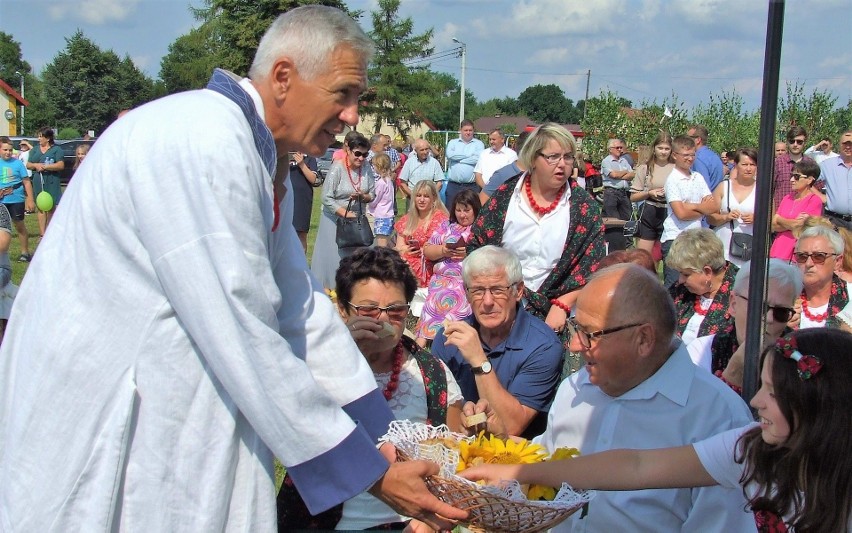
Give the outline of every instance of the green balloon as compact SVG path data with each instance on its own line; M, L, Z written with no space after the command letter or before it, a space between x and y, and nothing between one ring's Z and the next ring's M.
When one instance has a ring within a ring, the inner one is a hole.
M54 206L54 201L51 195L46 191L42 191L37 195L36 200L36 204L39 210L43 212L47 212L51 210Z

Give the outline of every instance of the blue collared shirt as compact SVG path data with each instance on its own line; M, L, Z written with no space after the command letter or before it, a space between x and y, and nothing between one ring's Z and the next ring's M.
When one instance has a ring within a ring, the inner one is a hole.
M724 180L724 175L723 164L719 155L706 146L703 146L696 151L696 156L691 170L700 173L706 181L711 192Z
M460 138L449 140L446 149L446 153L448 168L448 181L458 183L472 183L475 181L474 172L474 168L484 147L483 142L478 139L473 138L470 142L466 143Z
M518 306L517 316L508 337L496 347L490 347L483 343L482 347L492 364L493 371L504 388L522 404L539 412L541 423L534 419L526 430L536 434L541 432L561 374L563 347L555 333L540 319ZM457 347L445 344L446 339L441 328L435 337L432 348L433 354L445 362L458 382L465 400L476 402L480 397L471 366L464 358ZM472 315L464 321L479 329Z
M825 190L827 197L827 209L836 213L846 215L852 215L852 166L846 166L840 156L825 159L820 165L821 173L821 179L825 184Z

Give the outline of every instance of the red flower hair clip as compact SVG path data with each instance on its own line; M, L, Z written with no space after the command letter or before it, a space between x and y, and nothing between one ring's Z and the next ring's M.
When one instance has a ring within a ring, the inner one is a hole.
M786 336L777 339L776 344L776 350L784 357L796 361L798 376L803 380L809 379L819 372L823 365L820 359L815 356L802 354L798 349L796 343L795 338Z

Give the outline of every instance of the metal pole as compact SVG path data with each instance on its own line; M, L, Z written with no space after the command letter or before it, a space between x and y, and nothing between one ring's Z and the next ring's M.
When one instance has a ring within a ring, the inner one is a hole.
M461 82L460 101L459 124L465 119L465 81L466 59L466 44L456 38L451 39L461 46Z
M587 104L589 96L589 91L590 79L591 69L587 70L587 81L585 95L583 114L583 119L587 118L586 117L586 112Z
M759 172L753 234L753 254L749 282L749 307L752 312L748 313L745 340L745 355L743 385L743 397L747 402L756 394L759 372L759 355L762 348L763 331L765 324L765 314L758 311L764 308L767 281L766 277L770 224L774 183L774 141L784 14L784 0L768 0L768 17L762 91L758 163Z
M21 103L20 118L20 129L19 134L24 137L24 113L25 107L23 103ZM24 89L25 87L24 76L18 70L14 73L20 78L21 94L21 98L25 99Z

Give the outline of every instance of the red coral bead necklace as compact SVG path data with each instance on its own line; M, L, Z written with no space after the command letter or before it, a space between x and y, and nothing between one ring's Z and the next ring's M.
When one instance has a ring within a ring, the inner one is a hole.
M801 298L801 302L802 312L807 318L813 322L822 322L826 320L828 316L828 310L822 313L817 314L810 312L808 304L807 297L803 291Z
M550 205L546 207L540 207L534 199L531 188L531 176L528 176L524 184L525 192L531 208L535 212L540 216L543 216L553 211L557 206L562 197L562 196L566 189L567 183L562 186L557 193L556 197Z
M383 391L383 396L389 401L398 387L403 358L403 346L401 341L396 347L394 353L394 357L392 365L392 371L390 379Z

